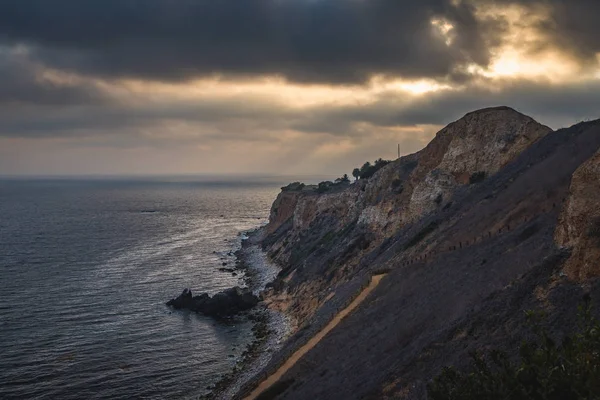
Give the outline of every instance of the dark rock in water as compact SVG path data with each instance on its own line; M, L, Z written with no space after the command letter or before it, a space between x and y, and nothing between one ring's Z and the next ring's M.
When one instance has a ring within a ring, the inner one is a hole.
M230 268L219 268L218 270L222 272L230 272L230 273L235 271L234 269Z
M222 317L231 316L243 311L249 310L258 304L259 298L253 294L250 290L234 287L218 293L211 297L206 293L193 297L190 289L185 289L180 296L167 302L166 305L171 306L176 309L188 309L192 311L199 312L209 316L218 317Z
M176 309L191 308L189 307L193 304L193 300L191 290L187 289L184 289L181 295L174 299L172 299L166 303L167 306L171 306Z
M222 262L222 265L225 266L229 263L226 262Z

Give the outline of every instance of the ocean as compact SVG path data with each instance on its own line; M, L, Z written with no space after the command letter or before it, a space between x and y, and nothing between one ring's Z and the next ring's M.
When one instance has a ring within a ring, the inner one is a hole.
M225 262L230 268L235 262L233 253L241 244L241 233L266 223L271 204L287 178L218 181L205 178L156 178L148 179L0 179L0 399L179 399L198 398L223 374L229 372L251 339L251 324L241 317L224 324L198 314L171 310L163 304L187 287L197 294L204 292L212 293L244 283L243 276L219 271Z

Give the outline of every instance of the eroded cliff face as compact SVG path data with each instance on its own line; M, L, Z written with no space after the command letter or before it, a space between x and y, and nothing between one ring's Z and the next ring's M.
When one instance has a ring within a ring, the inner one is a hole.
M566 261L564 269L570 278L581 282L600 276L600 151L588 161L581 166L573 175L568 198L557 227L555 238L558 245L571 248L572 252L570 258Z
M285 223L294 216L298 200L302 193L299 191L282 191L278 196L272 205L269 219L269 223L266 229L267 234L271 234L281 227Z
M519 349L519 341L529 333L525 310L546 310L553 316L548 326L557 337L576 322L575 310L584 293L600 300L599 247L600 150L600 119L553 132L509 108L495 108L471 113L442 130L424 150L390 163L369 179L322 194L306 191L279 196L289 206L275 209L263 246L283 267L279 279L265 297L268 304L283 309L296 318L298 328L265 370L273 372L295 350L308 341L362 289L373 275L386 273L378 288L281 378L278 398L295 399L317 398L346 399L362 398L427 399L427 383L446 366L453 365L460 369L467 365L470 351ZM488 176L479 183L468 183L472 175L482 171Z
M549 133L551 129L508 107L499 107L476 111L449 125L437 134L435 139L423 152L421 158L428 160L415 175L416 181L405 218L407 220L413 221L421 217L424 213L431 212L441 203L451 199L453 192L458 186L467 184L479 174L480 178L494 174L532 144Z
M470 185L470 179L473 174L492 175L512 160L526 148L550 132L550 128L544 126L510 108L498 107L470 113L440 131L428 146L418 153L403 157L388 164L369 179L359 181L347 187L320 194L307 190L285 191L280 194L273 205L270 221L265 231L271 236L263 243L272 258L283 266L282 278L286 284L283 293L288 295L287 309L301 322L310 317L319 304L323 293L347 279L360 267L363 257L408 224L413 223L428 214L450 206L456 189Z

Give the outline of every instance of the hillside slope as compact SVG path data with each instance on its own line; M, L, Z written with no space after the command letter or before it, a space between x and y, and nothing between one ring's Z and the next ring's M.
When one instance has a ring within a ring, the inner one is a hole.
M280 398L424 398L426 382L446 364L462 365L469 349L484 349L492 344L510 348L521 339L524 309L553 308L555 332L559 335L583 291L600 292L596 277L599 272L584 255L592 242L598 244L594 226L580 222L596 216L595 197L599 190L597 177L598 157L591 158L600 148L600 123L595 121L554 132L508 107L475 111L440 131L424 150L389 164L367 181L360 181L337 193L282 192L274 204L269 224L263 232L262 245L284 268L277 283L265 296L269 305L285 310L296 319L298 330L273 359L267 371L273 370L292 352L306 342L355 296L376 271L390 271L368 298L284 375L279 391ZM568 274L561 273L566 261Z

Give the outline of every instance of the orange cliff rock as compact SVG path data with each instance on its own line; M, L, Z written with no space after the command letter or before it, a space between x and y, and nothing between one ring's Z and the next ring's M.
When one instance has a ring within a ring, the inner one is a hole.
M571 279L581 281L600 276L600 150L589 160L580 166L573 175L568 199L559 221L555 236L556 241L558 245L571 248L573 252L565 265L564 270Z

